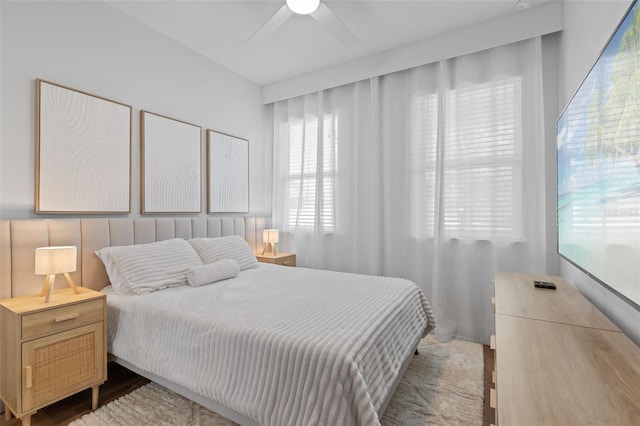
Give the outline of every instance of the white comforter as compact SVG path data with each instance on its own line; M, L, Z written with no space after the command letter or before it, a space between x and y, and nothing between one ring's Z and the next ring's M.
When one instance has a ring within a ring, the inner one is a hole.
M378 413L414 344L435 326L430 307L423 294L414 283L403 279L378 277L260 264L260 268L242 271L236 278L201 287L178 287L138 296L119 296L109 286L102 291L108 295L108 346L111 353L141 369L160 376L224 405L265 425L379 425Z

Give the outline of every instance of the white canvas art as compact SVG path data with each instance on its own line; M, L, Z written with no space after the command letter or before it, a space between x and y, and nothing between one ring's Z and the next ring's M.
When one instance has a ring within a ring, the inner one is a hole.
M248 140L243 139L210 130L207 132L208 148L208 161L209 213L236 212L249 212L249 149Z
M35 209L37 213L128 213L130 209L130 157L131 135L131 107L37 79L36 184L36 196Z
M143 196L142 213L199 213L201 209L201 127L141 110L141 137L143 164L142 180Z

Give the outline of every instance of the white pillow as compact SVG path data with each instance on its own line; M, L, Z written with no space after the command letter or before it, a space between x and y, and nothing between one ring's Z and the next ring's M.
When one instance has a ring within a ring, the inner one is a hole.
M224 259L208 264L191 267L187 272L187 280L189 285L196 287L209 284L236 277L240 271L240 270L236 261L232 259Z
M230 236L211 238L196 238L188 240L195 249L205 265L223 259L232 259L236 261L241 271L242 270L259 267L256 257L251 248L243 238L236 235Z
M104 264L112 286L118 294L143 294L163 289L187 284L187 270L194 266L202 265L200 258L193 248L186 240L177 238L147 244L107 247L95 252Z

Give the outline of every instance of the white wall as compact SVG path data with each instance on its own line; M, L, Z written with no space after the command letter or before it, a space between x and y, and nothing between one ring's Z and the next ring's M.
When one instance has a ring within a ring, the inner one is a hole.
M139 110L143 109L198 125L203 128L202 199L202 214L206 214L205 129L210 128L250 140L250 214L271 215L272 144L268 134L264 132L261 87L207 59L101 2L9 2L1 1L1 74L0 217L7 219L37 217L34 213L34 151L35 79L40 78L133 106L131 217L140 215Z
M561 1L555 1L530 8L508 16L485 22L462 29L361 58L294 78L264 86L263 91L263 100L265 104L350 83L447 59L559 31L562 29L562 17L563 7Z
M565 0L564 29L561 37L560 54L560 74L561 78L560 97L560 108L564 107L584 78L631 3L631 0L582 1ZM561 275L576 287L640 346L640 313L597 283L567 261L561 260Z
M557 218L556 208L557 204L556 187L556 135L555 122L559 114L558 106L559 76L559 43L560 33L548 34L542 38L542 61L544 110L545 162L543 166L545 175L545 205L544 209L546 218L546 257L547 275L560 275L560 258L557 252L557 232L556 228Z

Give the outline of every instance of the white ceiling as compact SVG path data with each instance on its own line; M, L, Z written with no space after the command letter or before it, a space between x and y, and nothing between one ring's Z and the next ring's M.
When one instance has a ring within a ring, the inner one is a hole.
M520 1L514 0L333 0L324 2L359 39L359 43L351 47L344 46L325 28L310 16L293 15L265 39L257 43L247 43L248 39L281 8L286 0L198 0L174 0L118 1L106 0L109 5L233 71L260 85L267 85L413 42L456 30L489 20L520 12L524 3L539 4L549 0Z

